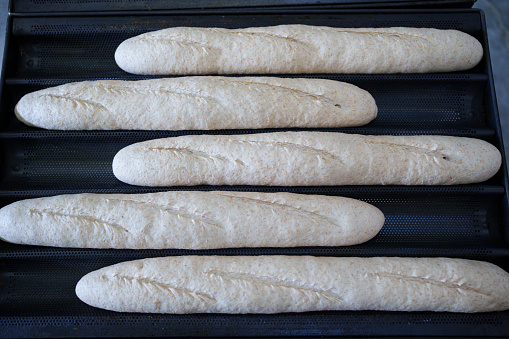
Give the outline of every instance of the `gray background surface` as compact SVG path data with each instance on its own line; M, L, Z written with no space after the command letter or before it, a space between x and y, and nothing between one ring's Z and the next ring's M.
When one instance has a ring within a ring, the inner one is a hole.
M479 0L475 3L474 8L481 8L485 13L488 32L488 38L493 71L500 118L501 122L506 155L509 156L509 29L509 0Z

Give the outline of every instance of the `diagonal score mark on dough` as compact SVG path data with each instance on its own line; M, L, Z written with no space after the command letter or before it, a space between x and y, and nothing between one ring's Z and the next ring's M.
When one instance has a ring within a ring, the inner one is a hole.
M212 194L237 200L243 201L247 203L257 204L258 205L271 208L278 208L287 211L292 214L297 214L305 218L311 219L320 225L324 221L340 228L335 230L338 232L343 227L334 220L324 215L314 212L302 209L303 208L295 207L290 205L253 198L229 195L226 193L211 192Z
M192 31L200 31L204 33L214 33L224 35L235 36L256 37L268 39L274 39L278 42L282 42L292 48L297 48L309 50L313 49L316 50L316 47L304 41L295 38L266 32L248 32L240 30L230 30L214 28L202 28L194 27ZM159 31L143 35L134 38L138 40L152 40L156 41L158 40L162 41L164 40L168 42L175 43L190 44L212 49L217 49L207 44L207 40L201 41L197 40L193 40L186 36L172 35L176 32ZM187 33L179 33L183 35Z
M202 52L206 55L212 54L217 55L221 54L220 49L213 47L209 45L205 42L197 41L186 38L178 37L177 36L171 37L161 35L157 36L144 36L136 37L134 41L137 42L145 42L149 43L158 42L163 42L169 44L175 45L179 45L190 48L196 52Z
M221 108L228 109L227 107L222 104L219 100L213 97L186 91L181 91L164 87L154 88L135 87L118 85L96 84L92 84L81 88L75 88L74 91L91 90L102 90L109 94L117 95L138 94L145 96L151 95L166 95L187 96L197 100L198 102L205 103L212 103L221 107ZM71 102L76 106L80 104L89 109L103 109L108 112L112 112L108 108L101 103L80 97L81 93L73 93L71 88L71 92L64 95L48 94L43 94L38 97L49 97L62 100L67 100Z
M426 44L434 45L431 41L424 36L419 34L406 32L389 32L379 31L375 32L365 31L360 31L352 29L344 28L338 28L322 26L320 27L316 27L316 29L328 31L336 33L344 33L362 35L366 36L379 37L389 38L397 41L403 39L409 39L404 42L418 42L415 40L419 40L419 44L426 47Z
M400 144L382 141L372 140L373 139L362 138L361 141L363 143L385 146L393 147L405 151L432 156L432 157L437 158L440 160L445 160L449 162L453 162L460 163L458 160L452 161L449 156L443 153L439 150L433 150L422 147L409 145Z
M264 32L249 32L238 30L231 30L226 33L232 35L257 37L269 39L273 39L284 42L287 46L291 47L304 48L309 51L318 49L313 45L301 40L287 36L272 33ZM272 42L275 44L278 42Z
M276 142L245 140L240 140L228 139L228 142L232 143L249 144L254 144L258 146L275 148L280 147L299 151L309 153L312 155L319 156L330 159L343 165L344 164L341 158L329 152L309 146L287 142ZM156 152L161 151L169 151L199 158L203 158L215 161L215 160L219 160L227 162L233 162L242 166L247 166L244 162L239 159L231 159L221 155L213 155L209 153L188 148L174 147L145 147L144 149L148 151L152 151Z
M475 293L483 295L488 297L492 297L491 295L480 291L477 289L467 286L456 283L450 282L445 282L430 278L418 277L399 274L391 273L369 273L368 276L372 276L390 279L394 279L424 284L428 284L448 289L452 289L456 291L461 293L461 290Z
M232 162L238 165L246 166L244 162L239 159L232 159L219 155L214 155L209 153L188 148L172 147L145 147L144 149L148 151L158 152L162 152L166 151L173 152L176 154L181 154L186 155L200 159L212 160L213 161L218 160L226 162Z
M199 101L204 102L209 102L211 101L217 104L220 104L216 98L204 95L199 94L195 92L183 91L174 88L162 87L149 88L145 87L131 86L122 85L100 84L93 84L85 89L99 89L109 93L122 95L127 94L155 95L165 94L183 96L188 96ZM223 105L220 106L224 107Z
M72 103L74 108L78 108L80 105L85 107L86 109L93 110L103 110L110 114L112 113L108 108L101 104L97 102L92 101L79 98L72 97L70 94L69 96L63 95L47 94L43 94L39 96L39 98L43 97L47 97L54 98L60 100L67 101Z
M249 140L239 140L229 139L228 141L232 143L250 144L254 144L258 146L265 147L271 147L275 148L279 147L284 148L291 149L302 152L308 153L312 155L319 156L329 159L344 165L343 160L339 157L327 151L309 146L305 145L288 142L267 141Z
M178 294L183 294L195 299L198 299L202 301L211 301L215 302L217 300L210 295L200 291L192 290L180 287L171 286L170 284L156 281L152 279L148 278L141 278L116 274L111 277L115 278L124 282L138 283L148 289L154 288L158 290L170 293L172 296L176 296ZM105 276L101 276L101 278L110 278Z
M297 89L284 86L260 82L240 80L233 78L228 80L220 79L216 79L215 81L224 83L228 85L232 83L237 84L241 84L250 87L251 90L265 91L269 90L269 94L270 90L282 92L282 91L299 99L310 99L322 105L325 103L330 104L337 107L342 108L341 104L335 102L329 98L324 95L316 94Z
M127 199L122 199L106 198L106 202L112 201L121 202L134 205L138 205L141 207L147 207L157 209L157 210L167 212L176 216L181 217L195 221L201 222L205 224L214 226L219 228L224 229L224 227L221 223L216 220L210 219L195 213L174 208L168 205L162 205L150 202L139 201Z
M342 297L338 294L329 290L304 283L294 280L290 280L280 279L268 276L261 276L249 273L233 272L218 270L211 270L204 272L206 275L214 277L215 276L224 279L234 281L243 281L272 288L288 288L303 293L312 293L331 301L343 301Z
M42 217L45 215L51 216L55 218L64 218L77 219L80 221L97 226L101 226L106 229L112 229L130 234L129 230L122 226L118 224L107 221L96 217L79 214L72 214L50 210L45 209L41 210L31 209L28 211L30 215L36 215Z

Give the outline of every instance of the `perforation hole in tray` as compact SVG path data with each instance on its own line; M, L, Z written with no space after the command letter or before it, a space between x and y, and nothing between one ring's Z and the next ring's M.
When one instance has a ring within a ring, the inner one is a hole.
M400 27L418 27L416 28L425 27L433 27L439 29L457 29L461 26L461 22L456 20L450 20L446 21L440 20L441 21L426 20L425 22L417 23L417 25L415 21L405 20L395 20L391 21L392 25Z
M117 25L112 23L108 24L102 24L98 23L92 24L85 24L81 23L77 24L31 25L30 33L36 36L43 36L80 39L91 36L97 35L101 37L114 39L116 40L120 38L126 39L134 34L140 34L146 31L166 28L167 26L166 22L163 23L159 21L149 22L143 24L138 21L131 22L127 21L121 25Z
M31 54L26 56L27 60L22 60L27 72L31 72L37 74L48 74L52 76L86 76L92 74L101 74L104 76L109 76L120 75L124 73L116 64L113 56L116 47L119 43L118 39L113 39L106 35L92 35L83 36L84 41L80 39L61 37L57 42L43 43L39 45L36 54Z
M380 208L386 216L386 223L378 235L373 239L373 243L379 243L394 242L404 244L420 244L424 246L433 246L437 244L444 244L460 246L479 246L483 243L482 224L485 219L480 217L480 200L477 196L465 197L444 197L439 198L439 203L434 199L420 199L416 201L410 199L394 198L388 199L384 198L366 199L360 199Z
M459 324L466 325L471 324L498 325L502 324L502 318L496 314L486 315L468 315L462 316L455 314L431 314L428 316L424 317L424 319L418 319L418 317L414 318L415 323L427 323L444 324L442 325L451 324Z

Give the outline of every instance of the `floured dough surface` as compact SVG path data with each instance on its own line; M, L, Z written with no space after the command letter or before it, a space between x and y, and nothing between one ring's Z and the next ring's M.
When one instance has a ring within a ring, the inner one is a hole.
M253 27L241 29L186 27L176 27L142 34L126 40L119 45L115 53L115 59L119 67L130 73L139 74L177 74L181 75L204 74L242 74L325 73L414 73L459 71L469 69L478 64L483 55L482 45L473 37L457 30L442 30L427 28L407 28L403 27L381 28L336 28L320 26L294 25L282 25L267 27Z
M18 201L0 209L0 239L13 243L65 247L95 248L166 249L205 249L239 247L344 246L366 242L378 233L384 224L384 215L379 209L361 201L343 197L278 193L177 191L145 194L85 194L65 195Z
M509 308L509 273L490 263L460 259L434 258L351 258L296 256L182 256L139 260L122 263L89 273L78 282L76 289L77 296L86 303L93 306L121 312L177 313L269 313L335 310L433 311L464 312L484 312L505 310Z
M482 182L490 178L499 170L501 163L501 153L492 145L479 139L443 136L374 136L321 132L279 132L241 135L196 135L152 140L130 145L120 150L113 159L113 172L118 179L129 184L147 186L210 185L263 185L286 186L334 185L446 185Z
M377 116L377 107L373 97L367 92L353 85L325 79L254 77L189 77L135 81L102 80L72 83L46 89L27 94L18 103L15 109L16 117L26 124L47 129L68 130L200 130L311 127L334 127L357 126L367 124Z

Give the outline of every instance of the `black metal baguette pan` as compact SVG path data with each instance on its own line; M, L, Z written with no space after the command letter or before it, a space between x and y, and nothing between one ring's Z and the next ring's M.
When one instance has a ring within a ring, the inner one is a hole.
M187 131L183 132L111 131L66 132L41 130L23 125L14 116L14 105L26 93L67 82L102 79L142 79L149 78L125 73L116 66L112 55L118 44L125 39L145 32L173 26L213 26L229 28L297 23L343 27L380 27L401 26L457 29L471 34L481 41L486 55L478 66L466 72L438 74L376 75L305 75L351 82L371 92L379 105L379 117L366 127L328 130L367 134L435 134L473 137L487 140L504 152L496 103L483 12L471 9L449 10L325 10L290 11L249 9L230 11L201 10L144 12L50 13L11 13L8 20L6 48L1 81L0 124L0 207L17 200L67 193L140 193L161 190L125 185L114 178L110 162L118 150L131 143L155 138L205 132ZM509 271L509 230L506 162L495 177L484 183L472 185L424 187L381 186L315 187L190 187L172 189L282 191L354 197L376 205L386 214L386 223L380 234L368 243L352 247L296 248L283 249L263 248L198 251L168 250L93 250L34 247L0 243L0 337L73 337L96 336L110 337L131 336L137 337L194 336L405 336L416 335L439 336L501 336L509 334L509 311L484 314L368 312L321 312L268 315L161 315L116 313L93 308L81 302L74 294L75 283L86 273L111 264L140 258L170 255L204 254L243 255L273 254L339 256L379 256L456 257L490 261ZM210 133L250 133L270 131L233 130Z

